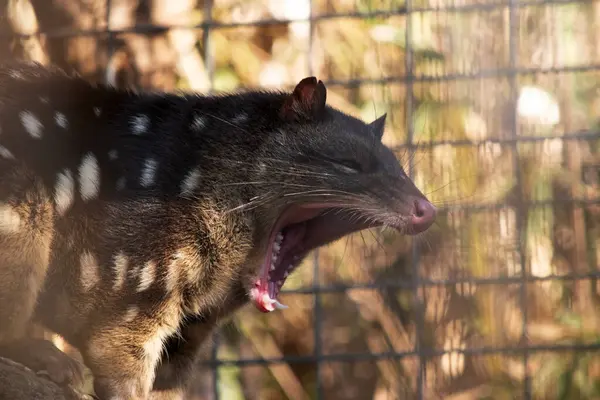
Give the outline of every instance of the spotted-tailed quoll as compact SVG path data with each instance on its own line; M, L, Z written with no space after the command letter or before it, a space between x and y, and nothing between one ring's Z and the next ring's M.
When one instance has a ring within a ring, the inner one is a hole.
M212 96L192 93L137 92L92 83L64 70L29 62L16 62L0 67L0 354L10 354L18 361L35 369L58 363L67 371L78 368L69 358L39 350L40 343L26 335L30 324L39 324L56 333L81 352L84 361L93 373L95 395L101 399L181 399L200 348L221 320L249 302L263 312L286 308L277 297L287 278L312 250L355 232L372 227L388 226L410 235L426 231L435 220L436 209L405 173L392 151L382 143L386 115L367 124L326 104L326 86L314 77L304 78L291 92L250 90Z

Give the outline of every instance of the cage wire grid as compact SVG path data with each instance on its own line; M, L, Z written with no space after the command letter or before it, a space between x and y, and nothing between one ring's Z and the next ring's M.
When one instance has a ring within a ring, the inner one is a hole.
M351 362L416 357L419 361L416 392L417 399L424 399L424 384L426 372L426 359L454 352L472 355L520 354L525 375L522 394L524 399L531 399L531 378L528 372L528 358L532 352L587 352L600 350L600 343L575 344L533 345L528 344L527 285L533 282L590 280L600 278L600 272L563 274L540 277L528 274L525 261L525 227L522 223L519 227L518 256L522 266L520 276L479 278L433 279L422 276L419 267L419 246L412 245L412 281L392 281L385 284L320 285L318 250L313 253L314 282L312 287L282 291L282 293L310 295L314 301L314 353L310 356L286 356L279 358L220 360L217 355L220 335L217 331L212 349L212 358L207 364L212 367L213 395L215 400L219 399L218 368L225 365L248 366L281 363L316 363L316 380L315 397L324 400L320 369L323 362ZM306 68L310 76L314 73L311 60L315 22L342 18L359 19L402 15L406 15L405 52L405 74L375 79L325 80L326 86L353 87L365 84L378 84L403 83L407 92L405 102L407 142L399 147L410 151L444 145L461 146L474 146L469 140L448 140L414 143L414 84L418 82L441 82L482 79L496 77L507 77L510 87L511 112L510 119L511 137L485 139L476 144L497 143L509 145L515 155L519 153L518 144L539 142L557 138L564 142L600 139L600 133L593 131L567 132L559 136L535 136L519 135L516 110L518 77L522 74L539 74L581 72L600 70L600 65L569 66L546 68L524 68L518 66L517 15L518 8L543 5L579 3L577 0L549 0L527 1L510 0L448 7L413 7L412 0L405 0L405 7L369 12L360 12L314 15L311 1L309 15L308 64ZM480 285L520 285L520 306L522 314L521 346L511 347L482 346L439 350L423 346L420 340L423 334L425 317L423 290L428 287L457 285L469 283ZM463 74L446 74L438 76L416 75L414 71L414 52L411 34L412 16L416 13L435 11L459 12L490 11L507 8L509 15L509 66ZM416 341L413 351L400 352L323 354L321 341L323 312L320 295L327 293L342 293L354 289L382 290L387 288L412 290L416 319ZM127 29L110 29L112 1L106 0L106 29L78 31L71 29L59 29L35 34L51 37L97 36L104 35L107 39L108 59L112 57L114 40L117 35L126 33L147 34L178 28L202 29L203 55L212 88L215 66L210 41L211 32L216 29L244 26L279 25L302 20L267 19L242 23L222 23L212 19L213 0L204 1L204 22L189 27L142 24ZM516 221L522 221L523 207L542 206L556 204L558 200L526 202L519 195L516 207L503 204L468 206L459 204L445 206L439 211L458 210L496 210L507 207L516 208ZM522 193L523 186L517 157L513 157L517 193ZM580 206L600 203L600 200L571 199L563 201L571 205ZM408 167L410 176L414 177L414 158L411 158ZM32 36L24 34L17 37Z
M324 399L322 383L321 366L323 362L332 361L346 362L385 359L399 359L416 355L419 361L416 392L416 399L423 400L427 358L455 352L473 355L478 354L521 354L525 374L523 382L523 399L532 399L531 378L528 371L528 360L530 352L549 351L600 351L600 343L534 346L528 345L527 328L527 284L538 281L598 279L600 273L557 275L537 277L528 274L525 261L525 243L526 229L523 225L519 226L518 255L522 266L520 277L476 278L437 280L422 278L419 268L419 246L412 244L411 266L413 278L411 282L391 282L384 285L368 284L323 286L319 284L319 263L318 250L313 252L313 285L309 288L290 290L283 289L282 293L293 293L313 296L314 314L314 352L312 356L226 360L219 360L218 355L220 332L215 333L211 352L212 382L214 400L220 400L218 368L224 365L248 366L287 363L315 362L315 399ZM407 142L401 146L411 152L423 147L472 145L470 141L451 140L426 143L414 143L414 99L413 86L415 82L434 82L466 80L505 76L509 79L511 103L510 125L512 134L509 138L487 139L478 144L491 143L504 143L512 146L517 193L521 194L523 189L518 158L518 143L537 142L553 138L546 136L530 136L518 135L517 111L518 79L519 74L574 72L582 72L600 69L600 65L591 65L547 68L519 68L517 57L517 8L550 4L575 4L578 0L505 1L438 8L426 7L413 7L412 0L406 0L404 7L380 11L313 15L313 2L309 0L309 28L307 70L309 76L313 75L312 56L315 22L340 18L369 18L402 15L406 15L405 46L405 75L373 79L330 80L324 83L329 86L353 87L366 84L404 83L406 90L406 120ZM455 285L461 283L472 283L488 285L518 283L520 287L520 306L523 318L521 337L522 346L507 347L503 348L490 346L477 348L472 347L438 350L422 346L420 339L423 335L425 314L422 292L427 286L444 285ZM483 70L470 74L446 74L439 76L415 76L413 62L412 17L415 13L433 11L469 12L476 11L491 11L500 8L509 8L509 67L490 70ZM409 289L413 292L416 321L416 334L414 351L403 352L323 354L321 341L323 314L320 295L324 293L339 293L358 288L376 290L393 287ZM203 55L212 89L214 74L214 61L210 41L211 30L243 26L278 25L299 20L266 19L244 23L222 23L212 20L213 0L207 0L204 4L204 22L189 29L202 29ZM181 27L149 25L142 25L122 30L110 30L111 0L107 0L106 33L108 37L108 55L110 60L112 50L111 41L116 34L127 33L149 33ZM525 203L519 194L516 209L516 221L523 221L522 214L523 207L555 204L557 200ZM563 140L582 140L598 138L600 134L593 131L585 131L557 137ZM467 206L457 205L452 208L472 210L479 209L497 209L509 206L501 204L482 206ZM580 205L600 202L598 200L576 199L567 202ZM414 157L410 157L408 168L410 177L414 178ZM62 31L53 33L57 35L87 34L83 32Z

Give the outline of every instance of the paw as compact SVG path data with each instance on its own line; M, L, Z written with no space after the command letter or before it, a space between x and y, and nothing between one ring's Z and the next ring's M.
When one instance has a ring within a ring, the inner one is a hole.
M83 366L78 362L70 357L55 346L49 341L41 339L28 339L10 345L4 348L0 349L0 353L15 361L20 363L32 370L39 376L44 377L61 386L70 385L76 387L81 387L84 381Z

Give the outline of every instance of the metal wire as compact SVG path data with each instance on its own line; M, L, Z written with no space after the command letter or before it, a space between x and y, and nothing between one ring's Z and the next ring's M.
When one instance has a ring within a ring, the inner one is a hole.
M424 388L426 361L424 355L424 348L421 340L424 336L424 326L425 314L422 297L422 291L420 280L419 260L420 256L419 247L414 242L411 249L411 269L412 273L413 309L416 323L415 352L418 356L418 360L419 366L417 374L416 398L420 400L424 398ZM414 122L413 118L414 112L414 97L413 86L414 82L413 65L412 20L413 13L412 4L412 0L406 0L405 6L406 18L405 41L405 63L406 77L405 81L406 93L406 104L405 109L407 117L406 121L407 141L406 145L411 155L414 150ZM410 157L409 162L409 176L414 180L414 157Z
M130 27L112 30L112 34L139 33L160 33L172 29L219 29L252 26L282 25L299 21L288 19L262 19L248 22L226 23L208 20L196 25L174 25L140 24ZM442 12L463 13L485 11L491 11L508 7L507 1L499 1L494 3L479 3L460 6L436 7L417 7L411 8L411 13ZM309 18L312 22L339 19L366 19L407 14L406 6L398 8L380 11L339 13L313 15ZM26 38L34 36L57 37L99 36L103 31L92 29L79 30L68 28L53 28L53 30L11 34L9 38ZM516 8L531 7L537 7L545 5L559 5L580 3L582 0L540 0L538 1L524 1L511 3L510 7ZM0 38L8 36L3 33Z
M313 332L314 348L314 355L316 360L315 373L315 395L318 400L324 398L323 394L322 377L322 363L318 360L322 360L322 326L323 314L321 298L321 292L318 291L319 283L319 250L313 251L313 286L312 284L314 303L314 328ZM313 67L312 62L313 58L314 38L314 19L309 17L309 35L308 44L307 67L308 75L313 76ZM309 0L309 16L313 16L313 1Z
M243 366L259 365L266 366L274 364L298 364L332 362L344 362L373 361L389 359L398 360L408 357L439 357L445 354L456 353L473 356L478 355L510 355L521 354L527 351L528 353L549 352L581 352L600 351L600 343L580 344L582 343L574 343L572 344L542 345L531 345L527 347L485 347L451 348L443 350L435 349L422 350L418 353L414 351L408 352L353 353L323 354L317 358L314 356L288 356L277 358L266 358L226 360L220 360L216 363L206 362L201 365L216 366L230 365Z
M516 185L517 201L515 213L518 224L518 246L519 263L521 266L521 277L519 299L522 316L522 324L521 341L524 345L522 363L523 361L524 381L524 399L531 399L531 389L528 365L529 353L527 330L528 319L527 294L527 277L528 279L525 245L527 227L524 216L523 195L523 186L519 163L517 110L518 88L518 76L515 70L518 64L517 59L517 14L515 6L519 0L509 0L509 67L511 71L509 76L511 108L510 123L512 137L516 140L512 141L513 163Z
M349 88L367 85L403 84L406 88L407 143L394 148L415 151L443 145L460 146L479 146L491 143L506 145L513 153L515 176L518 196L515 204L459 204L442 207L440 213L466 209L471 213L510 208L515 210L520 225L518 242L515 247L520 259L521 272L513 276L479 277L464 276L453 279L431 279L420 275L418 247L413 245L411 263L412 280L408 281L388 281L383 283L319 285L319 253L314 253L314 281L312 287L291 290L283 288L282 293L314 296L314 353L308 356L288 356L277 358L222 360L218 358L219 334L215 335L211 359L204 363L213 368L212 380L214 400L220 400L218 367L230 365L238 366L307 363L315 364L315 399L324 399L321 366L324 362L345 362L372 361L389 359L398 360L408 357L416 357L419 362L416 393L418 399L425 399L426 359L454 352L469 355L508 354L521 356L525 375L523 386L523 399L531 398L531 378L527 373L530 354L538 352L581 352L600 351L600 343L543 345L530 345L528 341L527 285L536 282L600 279L600 271L581 274L535 276L528 273L524 245L525 229L523 210L560 203L556 201L525 202L522 197L522 184L519 169L517 144L541 142L551 140L572 141L596 140L600 138L600 132L590 131L569 132L559 136L525 136L519 134L516 114L517 84L518 77L528 75L570 73L600 70L600 65L557 66L550 68L527 68L518 66L517 53L517 10L521 8L580 3L580 0L549 0L527 1L510 0L435 8L414 6L411 0L406 0L404 6L382 11L314 14L312 0L310 5L307 71L312 76L312 58L314 27L316 22L339 19L367 19L406 14L405 51L405 75L386 76L381 78L334 80L325 81L325 85ZM457 285L460 284L493 285L519 285L522 320L521 345L514 347L496 347L462 348L441 350L427 347L423 342L425 313L423 291L429 287ZM413 64L412 16L417 13L443 12L452 13L466 13L507 9L509 17L509 62L507 67L433 76L416 74ZM476 80L507 77L513 104L510 125L510 136L486 139L479 142L467 140L441 140L433 142L414 142L414 84L420 82L443 82ZM416 335L414 350L404 352L324 354L322 347L322 327L323 313L320 295L328 293L343 293L354 290L382 290L387 289L412 291ZM237 23L225 23L213 19L213 0L204 0L204 22L191 26L165 26L145 24L114 30L110 27L111 0L106 0L106 29L77 30L62 28L26 34L10 35L22 38L33 36L52 38L91 36L105 36L107 40L107 54L109 61L112 56L115 37L125 33L148 34L164 32L174 28L203 29L202 42L204 60L208 73L211 90L215 71L214 53L211 47L211 34L214 30L246 26L284 25L298 20L269 19ZM600 199L570 199L561 201L573 206L600 204ZM409 174L413 176L414 165L412 158L409 163Z

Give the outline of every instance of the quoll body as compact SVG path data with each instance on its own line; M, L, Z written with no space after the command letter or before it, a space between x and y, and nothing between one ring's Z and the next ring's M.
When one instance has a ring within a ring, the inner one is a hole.
M263 313L284 307L276 298L286 279L311 250L360 229L388 225L410 235L426 230L435 219L435 209L406 175L391 151L380 143L386 116L367 124L326 105L326 87L314 78L303 79L292 92L249 91L216 96L184 93L142 93L93 84L58 69L33 63L17 63L0 67L0 349L22 349L21 360L29 361L26 328L35 321L56 332L80 350L94 377L95 394L101 399L181 399L197 353L218 321L250 301Z

